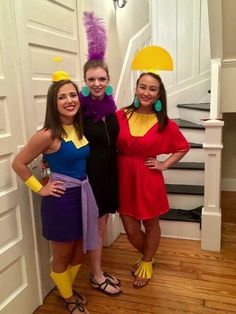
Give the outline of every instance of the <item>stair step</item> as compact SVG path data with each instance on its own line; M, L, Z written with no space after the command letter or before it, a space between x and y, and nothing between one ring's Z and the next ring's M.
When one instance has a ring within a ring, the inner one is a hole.
M180 209L171 209L165 214L160 216L160 219L163 220L179 221L194 222L201 222L202 205L198 207L190 210Z
M205 141L205 131L204 129L196 128L189 128L185 127L187 128L180 128L182 132L186 139L190 142L197 142L204 143Z
M204 186L200 185L191 185L173 184L166 184L166 187L167 193L172 194L177 194L194 195L204 195Z
M192 222L180 221L164 220L160 220L161 236L163 237L181 239L195 240L200 241L201 239L201 234L200 223Z
M203 148L203 144L197 143L191 143L190 141L189 145L190 143L190 148L194 148L192 149L197 148Z
M196 104L178 104L177 106L178 108L182 108L194 110L198 110L210 112L210 103L196 103L198 104L194 103Z
M166 183L167 184L171 184L196 185L204 185L204 170L194 169L182 169L176 168L178 169L173 169L169 168L163 172L164 179ZM192 196L196 197L195 195ZM175 196L176 198L176 193Z
M182 162L204 162L205 160L205 152L203 149L203 145L199 143L188 143L190 144L190 148L189 152L185 155L181 161ZM162 161L169 157L171 155L169 154L162 154L158 156L158 160Z
M188 210L191 208L195 208L201 206L203 203L204 205L204 195L200 195L184 194L177 194L169 193L168 196L169 204L170 208L174 208L178 209L179 208Z
M185 169L192 170L204 170L205 168L205 163L203 162L178 162L176 163L169 168L170 169L174 169L187 170Z
M201 103L197 104L178 104L177 106L179 113L179 117L183 120L198 124L203 125L205 120L208 119L209 119L210 111L210 104L208 103Z
M201 130L205 130L205 127L202 125L195 123L185 120L181 119L173 119L177 124L180 128L195 129Z

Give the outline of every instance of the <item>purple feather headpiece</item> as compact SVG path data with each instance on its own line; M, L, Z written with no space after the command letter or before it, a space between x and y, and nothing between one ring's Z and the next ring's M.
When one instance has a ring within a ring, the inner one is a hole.
M88 61L93 60L100 60L104 61L105 54L106 50L106 45L107 37L105 28L103 20L101 18L94 16L94 12L84 12L83 21L84 19L84 24L87 36L88 46Z

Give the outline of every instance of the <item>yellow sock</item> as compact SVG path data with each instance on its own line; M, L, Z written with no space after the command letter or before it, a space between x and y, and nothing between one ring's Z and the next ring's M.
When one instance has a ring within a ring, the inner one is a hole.
M63 298L68 298L72 296L73 295L72 288L71 275L69 269L69 267L65 272L61 273L57 273L52 271L50 275L53 280L55 283L60 293Z
M72 285L74 281L81 266L81 264L76 264L78 265L71 265L69 269L70 271L71 279Z

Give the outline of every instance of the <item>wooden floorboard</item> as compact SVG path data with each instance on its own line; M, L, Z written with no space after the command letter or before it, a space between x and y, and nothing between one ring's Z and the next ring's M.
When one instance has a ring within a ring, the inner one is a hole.
M208 314L218 313L225 314L236 313L236 222L233 218L229 219L229 210L236 211L236 207L228 209L227 220L223 220L222 231L222 249L220 253L201 250L199 241L194 241L166 238L162 238L159 249L156 255L156 261L154 267L154 275L149 284L144 289L134 289L132 286L133 278L130 272L130 267L139 257L138 253L129 244L125 235L120 235L118 239L108 248L104 249L103 261L104 269L120 278L122 282L123 293L121 296L111 297L105 295L89 287L88 279L89 267L88 258L86 258L75 282L75 286L83 293L87 296L88 300L87 308L91 314L101 314L105 313L124 314L181 314L204 313ZM54 290L44 299L44 304L37 309L33 314L52 314L56 313L63 314L69 313L64 307L62 300L58 298L56 290ZM229 207L233 204L231 200Z

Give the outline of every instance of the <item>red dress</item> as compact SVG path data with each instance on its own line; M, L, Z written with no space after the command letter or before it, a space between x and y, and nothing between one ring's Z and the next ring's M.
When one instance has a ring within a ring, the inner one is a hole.
M140 220L148 219L158 217L162 214L166 213L169 209L169 205L163 175L161 171L153 170L148 168L143 164L147 158L154 158L158 155L163 154L168 154L180 151L187 151L189 148L189 144L179 129L177 125L173 120L169 119L167 126L161 133L157 132L158 127L158 123L151 127L144 136L132 136L130 132L128 120L126 115L123 109L117 111L117 116L120 130L117 138L118 158L119 184L119 210L120 214L128 215Z

